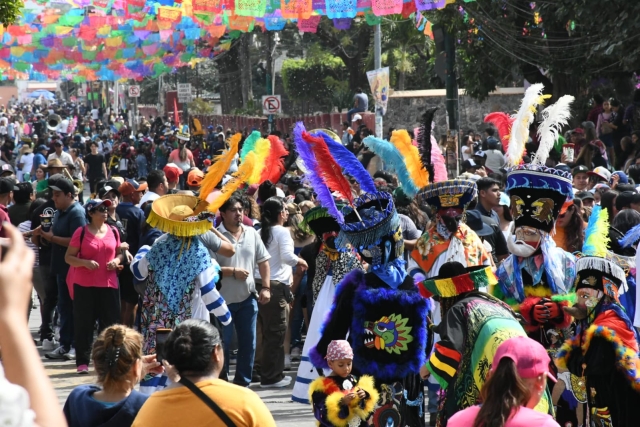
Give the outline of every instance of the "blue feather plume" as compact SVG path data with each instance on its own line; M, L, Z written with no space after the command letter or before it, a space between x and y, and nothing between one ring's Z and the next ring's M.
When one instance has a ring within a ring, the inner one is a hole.
M623 238L618 241L620 245L624 248L630 247L640 240L640 225L637 225L628 231L623 237Z
M418 193L419 189L415 184L410 175L407 168L403 157L397 148L389 142L372 136L368 136L362 142L369 147L372 151L383 159L387 167L396 172L399 181L403 190L409 197L413 197Z
M354 177L360 185L361 189L367 193L374 193L378 191L371 176L353 153L340 143L337 142L327 134L321 131L318 131L313 133L322 137L327 145L329 150L338 164L350 175Z
M608 236L609 226L607 210L598 205L592 210L587 227L585 231L585 239L583 245L582 252L584 255L604 257L607 251L607 247L610 240Z
M344 217L337 207L334 199L329 189L318 172L318 166L317 161L310 145L302 137L302 133L306 131L302 122L297 122L294 128L294 141L298 154L308 171L307 177L317 195L317 197L323 207L327 208L329 214L335 218L339 224L344 224Z

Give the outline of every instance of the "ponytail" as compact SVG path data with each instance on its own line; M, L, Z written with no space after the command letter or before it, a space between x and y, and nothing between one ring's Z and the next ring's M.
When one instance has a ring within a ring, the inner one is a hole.
M529 402L531 395L529 388L518 374L515 363L512 359L505 357L501 359L497 368L483 385L480 395L483 402L474 422L472 427L503 427L518 408L525 405Z
M280 199L276 197L271 197L263 203L261 210L261 228L260 230L261 238L265 246L267 246L271 239L271 230L277 223L278 217L284 209L284 205Z

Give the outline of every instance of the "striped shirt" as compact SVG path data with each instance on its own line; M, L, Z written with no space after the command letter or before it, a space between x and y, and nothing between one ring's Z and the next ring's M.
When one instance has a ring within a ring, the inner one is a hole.
M35 255L35 261L34 266L39 266L39 251L36 245L32 243L30 238L25 238L25 242L28 247L34 251ZM22 222L18 225L18 231L21 233L31 232L31 220L26 221Z

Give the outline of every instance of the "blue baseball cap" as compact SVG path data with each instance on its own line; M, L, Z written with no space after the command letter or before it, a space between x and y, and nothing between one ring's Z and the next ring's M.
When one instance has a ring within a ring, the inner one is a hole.
M615 171L614 173L613 171L612 178L614 174L619 176L619 183L622 184L629 184L628 177L625 172L621 171Z
M98 208L99 206L104 205L109 208L112 204L113 203L109 200L93 199L94 200L89 200L85 205L84 207L87 214L91 211L92 211Z

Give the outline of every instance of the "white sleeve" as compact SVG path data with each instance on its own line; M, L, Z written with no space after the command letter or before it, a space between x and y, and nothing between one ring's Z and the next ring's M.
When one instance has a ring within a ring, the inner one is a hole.
M151 247L147 245L140 248L130 266L132 272L134 276L137 280L142 281L146 279L148 275L148 267L149 263L146 256L149 251Z
M278 244L280 251L280 258L283 263L294 268L300 260L295 254L294 249L294 242L290 234L289 230L283 227L278 227L277 229L273 228L272 232L276 230L278 235L273 237L278 239Z
M219 276L219 267L217 263L200 273L196 278L196 283L200 289L202 299L208 311L213 313L225 326L231 323L231 314L222 296L221 296L216 288L216 282Z

